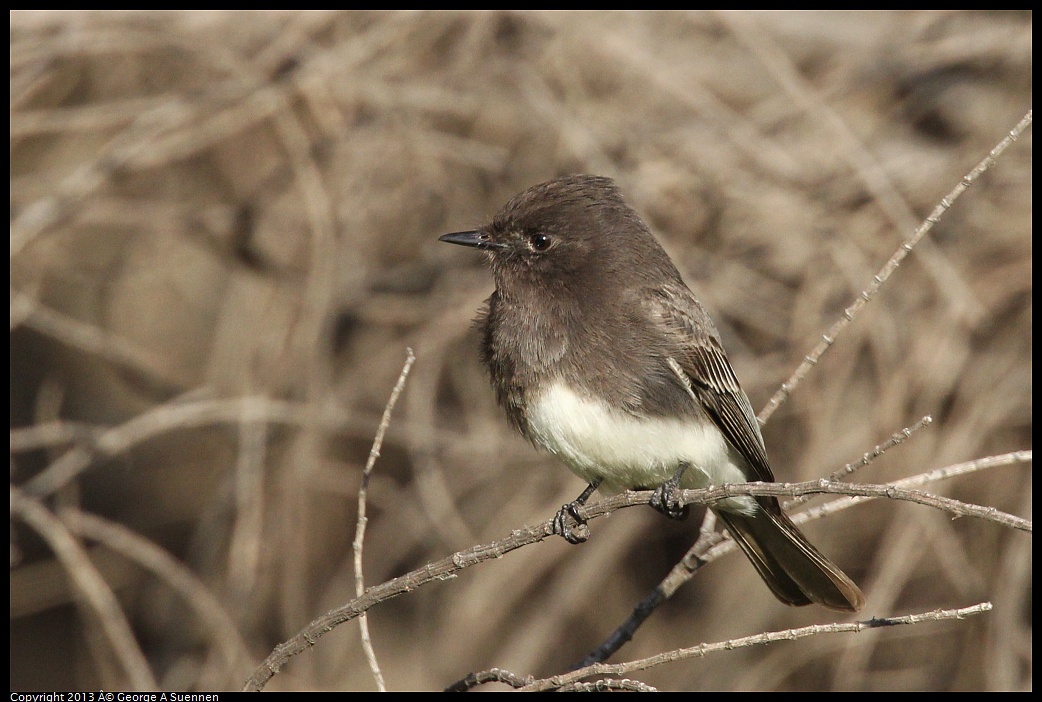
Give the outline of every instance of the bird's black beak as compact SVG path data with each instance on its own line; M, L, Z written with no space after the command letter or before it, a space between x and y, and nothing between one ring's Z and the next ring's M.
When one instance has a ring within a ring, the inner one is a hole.
M485 232L478 230L474 230L447 234L440 236L439 241L488 250L493 250L507 248L504 244L492 242L489 237Z

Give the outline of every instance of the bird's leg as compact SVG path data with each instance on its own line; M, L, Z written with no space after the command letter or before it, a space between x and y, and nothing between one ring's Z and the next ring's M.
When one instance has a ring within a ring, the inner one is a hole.
M600 478L590 483L577 499L562 506L553 519L553 533L560 535L571 544L576 544L584 542L589 538L589 530L585 517L580 510L602 481Z
M673 476L655 490L650 502L650 506L659 512L672 519L679 520L686 519L690 511L689 505L681 505L678 494L680 482L684 473L690 464L686 462L682 462Z

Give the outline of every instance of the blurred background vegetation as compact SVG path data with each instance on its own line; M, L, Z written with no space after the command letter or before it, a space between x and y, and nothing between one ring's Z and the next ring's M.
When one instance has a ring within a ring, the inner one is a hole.
M11 690L119 689L152 677L164 689L236 689L273 647L354 594L351 551L360 474L387 398L410 346L418 356L371 481L364 577L372 585L549 516L582 489L581 481L509 430L484 377L470 320L493 286L479 254L437 243L437 235L479 225L516 191L557 175L579 171L612 176L647 220L716 320L754 408L760 408L918 223L1032 106L1032 15L1026 11L778 12L16 12L11 13L11 571ZM1031 130L945 216L764 430L779 481L825 476L929 413L935 422L856 476L874 484L981 457L1031 448ZM993 612L964 621L813 638L660 667L638 677L663 689L1031 690L1031 535L905 503L875 501L807 526L808 533L867 593L866 618L993 602ZM647 509L629 509L593 524L593 538L581 548L550 540L383 604L369 613L374 645L390 689L439 689L469 672L497 666L537 677L562 671L603 640L694 541L698 520L674 524ZM656 614L613 661L835 618L822 608L789 609L775 601L741 555L713 562ZM373 689L355 623L339 627L289 663L268 689ZM931 485L928 489L1030 518L1031 468L1021 463Z

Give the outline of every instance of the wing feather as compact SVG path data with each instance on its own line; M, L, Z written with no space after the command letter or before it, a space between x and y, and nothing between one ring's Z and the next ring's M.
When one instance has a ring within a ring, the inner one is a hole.
M749 400L743 390L727 358L718 335L707 314L688 289L679 287L660 288L647 298L651 300L652 314L667 330L671 339L677 340L671 357L689 382L688 389L692 392L735 450L744 457L754 472L749 479L767 482L774 482L759 426Z

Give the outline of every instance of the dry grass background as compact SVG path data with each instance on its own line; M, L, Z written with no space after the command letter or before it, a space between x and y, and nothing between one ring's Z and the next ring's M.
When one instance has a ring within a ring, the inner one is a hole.
M576 477L514 435L492 402L469 321L492 285L479 255L435 242L437 235L478 225L515 192L558 174L588 172L614 176L714 315L753 405L759 409L913 228L1031 107L1032 19L1029 12L715 13L314 12L11 13L11 481L36 512L11 521L11 690L131 687L116 624L84 604L81 587L113 592L151 675L165 689L236 689L276 644L353 595L351 552L359 479L384 405L410 346L418 357L393 420L370 489L364 576L371 585L549 516L583 487ZM1031 447L1031 130L952 209L764 429L779 480L824 476L929 413L936 421L857 475L874 484L962 461ZM869 602L862 619L993 601L994 611L971 619L779 643L656 668L638 677L663 689L1031 689L1031 536L907 503L875 501L807 526L812 538L863 586ZM469 672L496 666L539 676L563 671L607 636L695 539L697 521L673 524L648 509L629 509L594 523L592 541L575 548L555 538L380 605L369 613L374 645L390 689L438 689ZM789 609L776 602L740 555L705 568L613 660L835 619L822 608ZM269 689L372 689L355 624L349 622L291 661ZM1030 518L1031 465L1020 463L929 486L931 490ZM78 560L58 560L38 533L49 528Z

